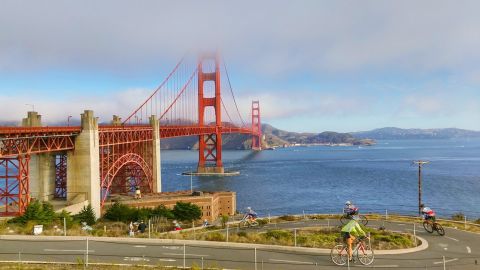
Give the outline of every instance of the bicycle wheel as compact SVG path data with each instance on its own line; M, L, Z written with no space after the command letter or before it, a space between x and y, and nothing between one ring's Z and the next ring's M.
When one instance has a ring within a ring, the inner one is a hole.
M433 233L433 227L431 223L430 222L424 221L423 224L424 229L429 233Z
M362 243L357 250L357 257L361 264L366 265L370 265L374 260L374 252L372 248L367 244L369 243Z
M359 215L360 221L360 223L364 225L365 226L367 226L368 222L368 219L365 217L367 216Z
M332 262L339 266L344 265L347 263L348 257L346 246L342 244L337 244L339 245L334 246L331 251L331 256Z
M247 221L243 220L244 221L240 221L238 225L240 229L241 228L245 228L249 226L247 225L249 225Z
M259 225L258 221L254 220L256 221L252 221L250 224L251 227L259 226Z
M346 215L344 215L340 217L340 223L343 225L347 224L350 220Z
M436 223L434 224L435 228L435 229L440 236L444 236L445 234L445 232L443 228L440 224Z

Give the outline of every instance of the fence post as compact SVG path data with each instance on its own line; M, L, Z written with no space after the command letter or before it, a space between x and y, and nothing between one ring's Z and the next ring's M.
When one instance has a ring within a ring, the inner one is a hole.
M416 231L416 225L417 224L413 223L413 233L415 244L415 246L417 246Z
M330 232L330 223L328 217L327 219L327 227Z
M464 216L464 230L468 229L467 228L467 216Z
M446 265L445 256L443 256L443 269L446 270Z
M268 216L268 222L270 225L271 220L271 216L269 211Z
M226 242L229 242L229 225L227 222L226 227Z
M64 236L68 235L67 234L66 227L66 218L65 217L63 218L64 224Z
M86 241L86 245L85 260L85 266L88 267L89 253L88 255L89 251L89 241L87 236Z
M196 233L194 221L192 222L193 236L194 240L196 240Z
M203 270L204 268L204 259L205 258L201 257L201 269Z
M254 269L257 270L257 248L254 248L254 256L255 254L254 259Z
M388 211L386 208L385 213L385 220L389 219L388 218Z
M183 269L187 268L186 267L186 245L184 242L183 252L184 250L183 255Z
M151 236L151 219L149 219L148 222L148 237L150 240Z
M294 246L297 247L297 230L295 227L294 232Z
M306 220L305 210L303 210L303 219Z

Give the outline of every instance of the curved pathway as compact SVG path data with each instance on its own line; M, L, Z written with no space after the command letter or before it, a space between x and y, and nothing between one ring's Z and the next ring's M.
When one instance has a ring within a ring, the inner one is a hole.
M113 238L93 238L65 237L0 236L0 261L36 261L77 263L88 260L89 263L148 264L154 265L185 266L197 265L207 267L217 267L221 269L294 269L298 270L309 269L332 269L347 268L334 266L331 260L327 250L282 247L271 248L267 246L232 243L215 243L209 242L129 238L125 239ZM446 269L480 269L480 265L475 265L476 261L480 263L480 234L471 233L445 227L446 237L426 233L420 223L415 225L416 234L428 241L428 248L414 253L398 254L377 254L374 263L368 268L385 269L443 269L443 256L445 256ZM276 228L291 229L312 226L338 226L338 221L316 220L310 220L275 224L270 224L258 229L262 230ZM378 227L384 225L389 230L413 233L414 227L412 223L371 221L368 226ZM360 264L354 264L350 268L361 268Z

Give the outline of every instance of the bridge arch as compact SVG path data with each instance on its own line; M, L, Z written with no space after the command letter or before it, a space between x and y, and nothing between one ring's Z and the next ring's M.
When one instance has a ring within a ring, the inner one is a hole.
M131 168L135 168L137 172L142 172L145 177L145 182L143 186L146 186L147 190L143 192L153 193L153 184L152 171L149 165L141 155L134 153L128 153L123 155L118 158L106 169L106 173L102 176L101 183L101 206L103 206L107 198L111 191L112 187L112 183L114 183L115 179L122 170L129 166Z

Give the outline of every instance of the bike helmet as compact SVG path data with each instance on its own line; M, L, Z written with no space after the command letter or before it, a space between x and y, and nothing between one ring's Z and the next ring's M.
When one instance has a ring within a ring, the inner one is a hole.
M345 205L351 205L351 202L349 201L347 201L346 200Z
M250 210L251 210L251 207L250 206L245 209Z

